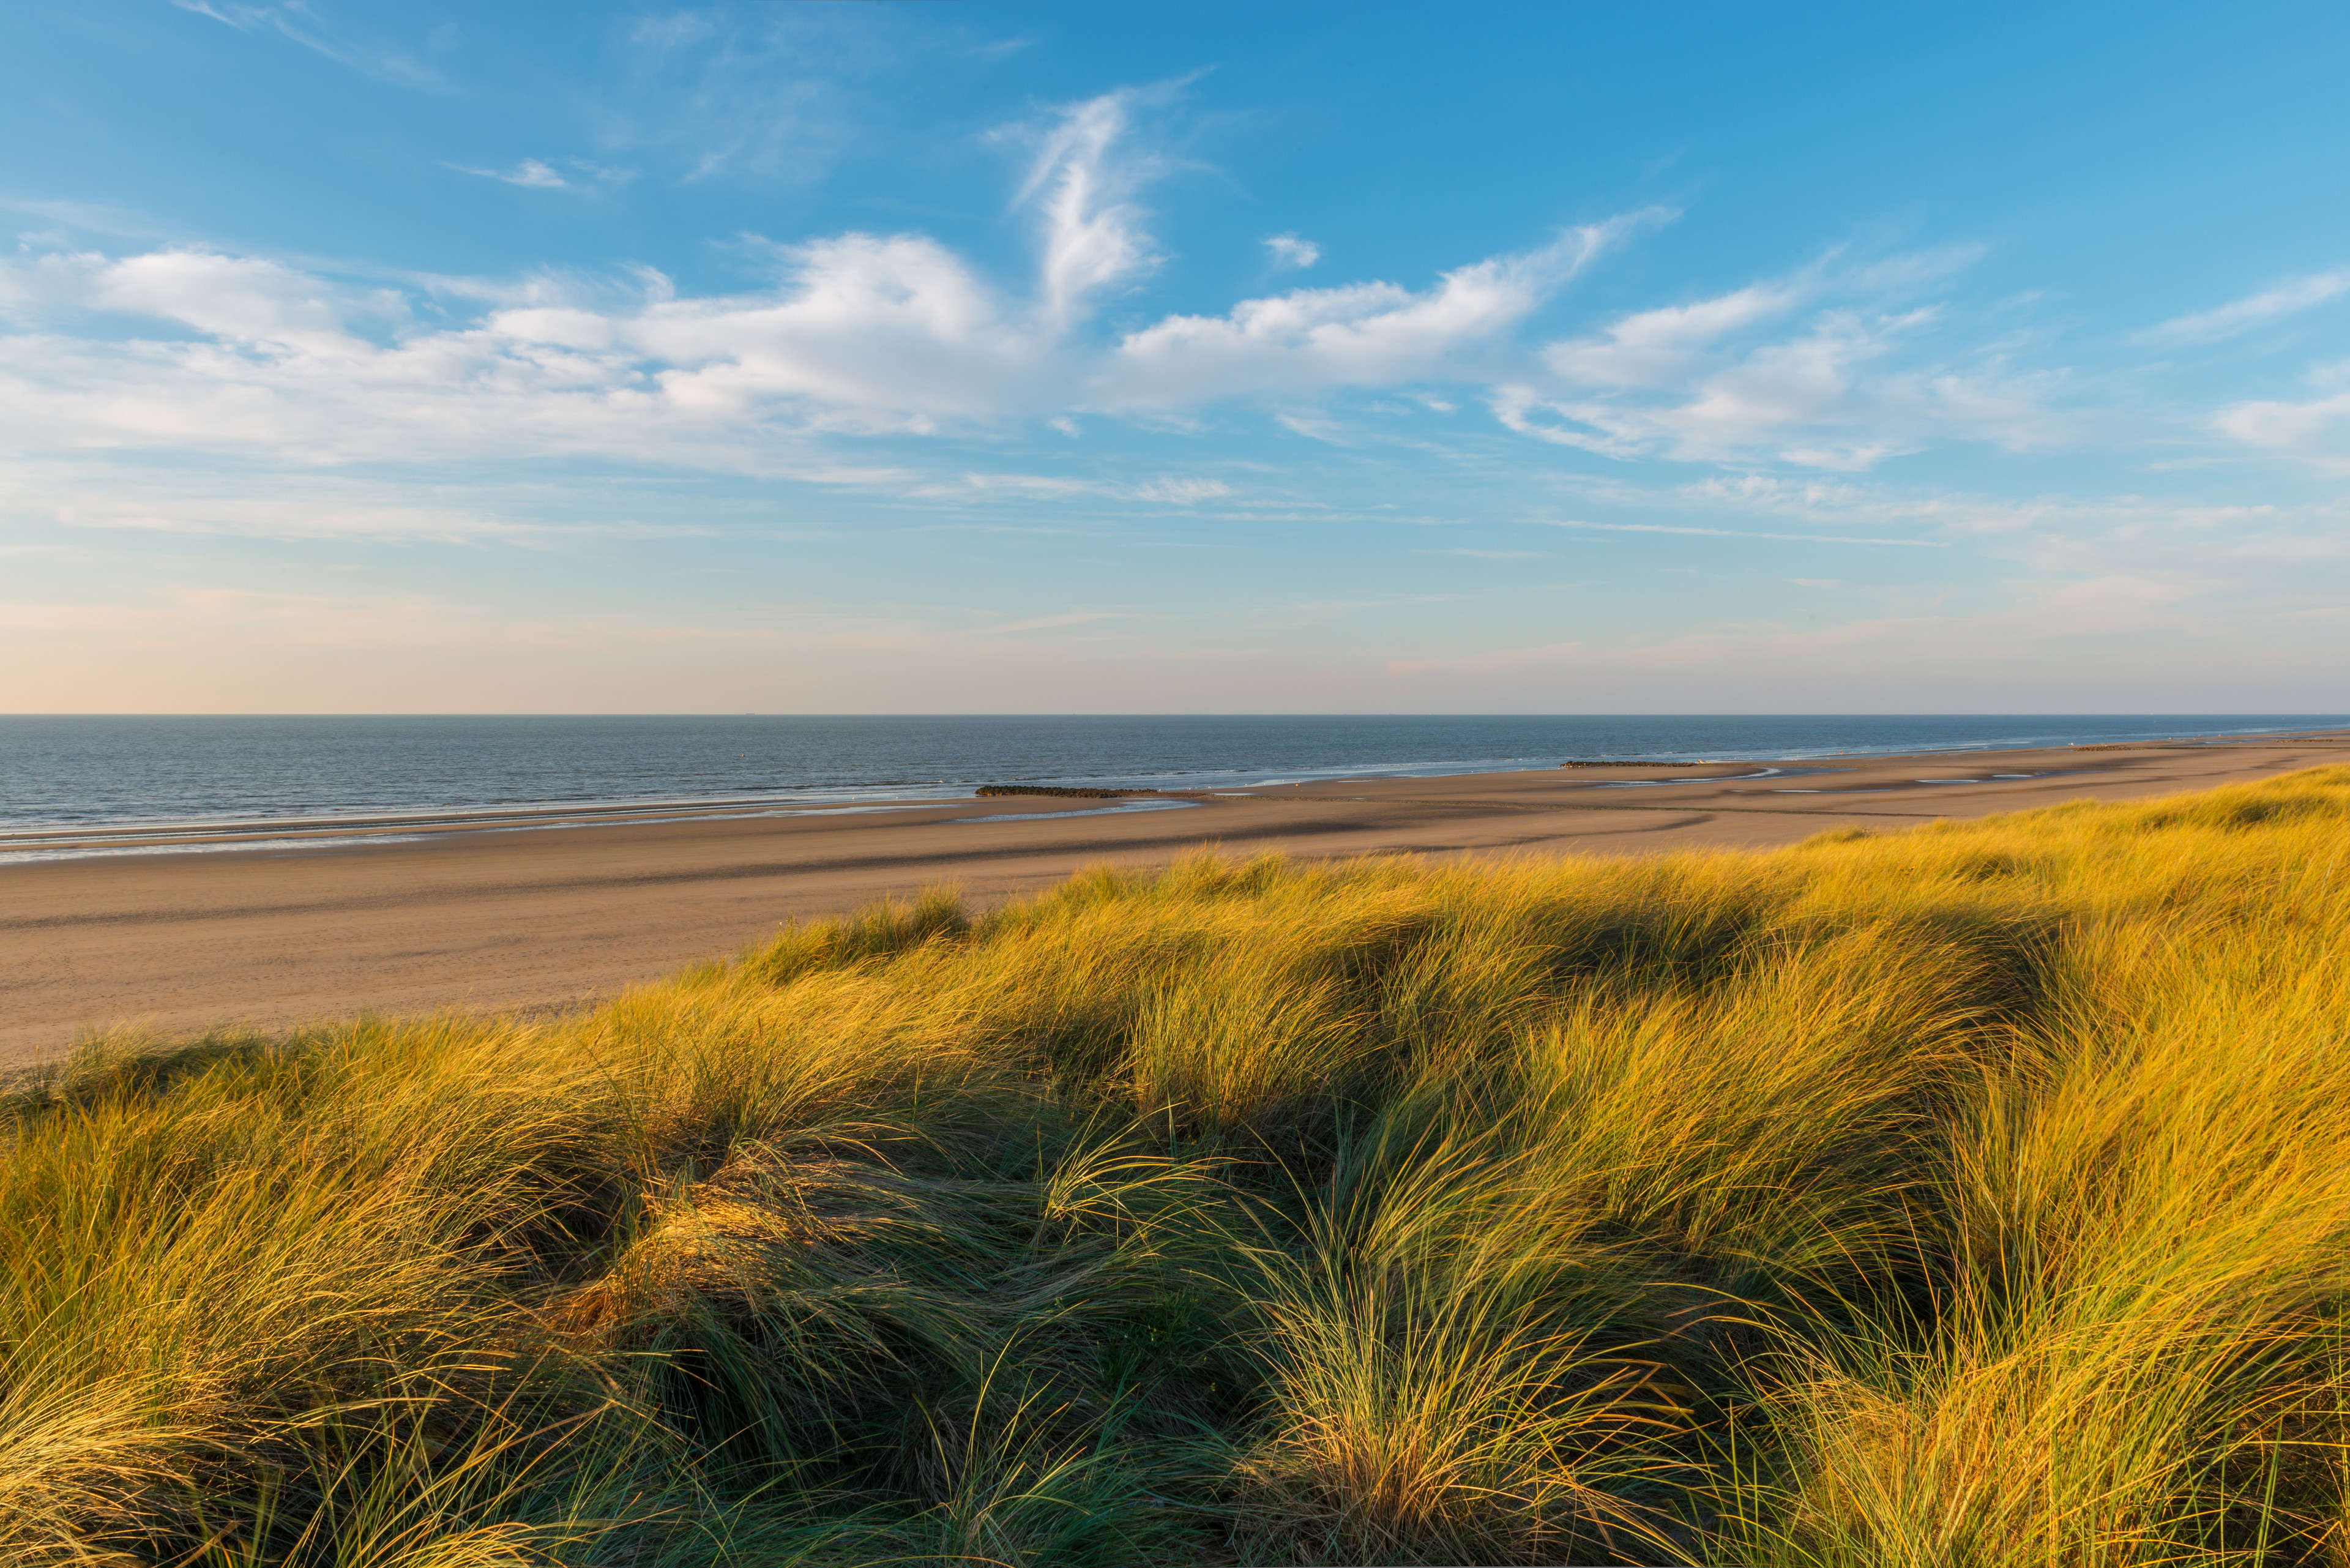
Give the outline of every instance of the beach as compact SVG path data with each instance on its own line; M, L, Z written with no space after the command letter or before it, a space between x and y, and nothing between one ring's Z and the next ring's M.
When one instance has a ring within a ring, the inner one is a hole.
M941 885L959 888L977 908L1046 887L1091 864L1159 865L1206 846L1234 855L1627 855L1684 849L1776 846L1843 826L1883 831L2085 799L2122 800L2247 781L2350 758L2350 737L1832 758L1664 768L1631 764L1305 784L1109 800L1019 795L870 807L755 811L731 805L346 821L331 827L58 832L0 836L0 851L74 856L0 865L0 932L12 960L0 973L0 1067L37 1064L97 1030L182 1033L223 1024L269 1028L365 1012L546 1010L577 1005L771 934L778 925Z

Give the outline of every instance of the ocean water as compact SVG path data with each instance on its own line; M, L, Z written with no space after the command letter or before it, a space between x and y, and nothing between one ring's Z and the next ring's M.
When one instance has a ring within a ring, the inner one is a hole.
M1550 766L1567 758L1686 760L1797 759L1831 754L2011 748L2190 735L2236 735L2350 724L2350 717L2323 715L1663 716L488 717L0 717L0 830L369 817L637 804L741 802L750 805L855 805L958 798L988 783L1213 789L1320 779L1440 774Z

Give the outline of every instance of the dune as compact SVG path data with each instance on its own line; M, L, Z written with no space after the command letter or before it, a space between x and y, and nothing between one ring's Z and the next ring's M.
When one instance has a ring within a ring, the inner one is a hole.
M2336 1562L2350 1506L2350 1262L2348 766L2212 789L1938 823L1912 768L1874 763L1838 778L1886 810L1759 853L1185 857L1162 867L1094 870L982 911L942 892L806 923L560 1017L451 1013L97 1043L0 1100L0 1558L11 1563L501 1564L1301 1563L2205 1565ZM1557 787L1523 775L1487 784L1472 825ZM2094 775L2125 792L2174 766L2265 766L2241 752ZM1407 822L1446 798L1419 787L1384 796Z

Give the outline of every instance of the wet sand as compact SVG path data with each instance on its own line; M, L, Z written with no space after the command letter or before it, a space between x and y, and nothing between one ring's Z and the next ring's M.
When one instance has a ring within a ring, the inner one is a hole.
M281 824L198 835L0 836L0 852L101 846L109 855L0 865L0 1067L39 1062L93 1029L125 1027L175 1033L234 1023L270 1026L368 1012L537 1009L575 1005L761 938L786 919L844 910L879 897L953 884L980 905L1051 885L1089 863L1152 866L1209 843L1231 852L1342 857L1371 854L1633 854L1687 847L1779 846L1840 825L1891 830L1939 817L1971 817L2081 798L2120 800L2244 781L2350 758L2350 733L2320 741L1997 752L1662 768L1634 765L1281 786L1131 803L1009 796L869 811L747 812L740 806L444 819L385 818L290 834Z

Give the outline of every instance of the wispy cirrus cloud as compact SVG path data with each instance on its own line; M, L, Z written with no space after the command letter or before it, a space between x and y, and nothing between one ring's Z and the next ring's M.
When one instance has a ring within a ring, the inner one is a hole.
M1947 541L1928 539L1825 534L1800 534L1653 524L1601 523L1573 520L1549 520L1548 525L1565 529L1625 534L1678 535L1856 545L1947 548Z
M526 188L549 189L565 189L569 182L550 165L539 160L525 158L506 171L450 163L443 164L452 171Z
M284 0L276 4L254 4L242 0L170 0L176 8L209 18L246 33L269 33L379 80L426 91L449 91L450 84L442 74L408 50L369 31L334 18L307 0Z
M2160 324L2141 335L2149 340L2185 343L2217 341L2315 307L2350 293L2350 267L2292 279L2207 311L2186 314Z
M2124 581L2160 585L2172 600L2223 607L2268 603L2302 608L2350 604L2350 504L2323 496L2287 503L2266 498L2265 485L2243 501L2126 493L2009 496L1939 487L1746 473L1669 485L1594 483L1589 493L1623 518L1647 514L1659 521L1582 524L1609 533L1709 539L1729 535L1822 545L1939 545L1960 555L1997 561L2021 583ZM1799 526L1771 528L1772 520Z
M216 465L206 472L145 465L130 471L94 469L64 454L8 464L0 473L0 518L15 524L52 523L69 529L290 540L336 540L459 545L495 544L546 549L589 540L706 538L715 531L705 523L650 520L615 511L611 500L550 496L543 487L487 483L388 486L374 477L336 472L240 470Z
M1627 314L1594 333L1550 343L1541 353L1542 371L1495 387L1489 402L1505 427L1537 439L1624 461L1654 457L1696 463L1771 462L1835 472L1863 472L1887 458L1953 439L1989 441L2022 451L2060 441L2065 423L2045 405L2056 377L2014 368L1998 349L1953 334L1945 305L1915 297L1971 262L1970 248L1912 253L1862 265L1834 258L1788 277L1762 280L1708 299Z
M574 158L564 159L560 169L544 160L525 158L504 169L445 162L442 166L453 171L527 189L608 192L635 179L635 171Z
M889 157L907 134L908 109L925 102L942 82L977 78L1023 47L1021 40L986 37L948 10L922 13L889 6L762 5L658 9L630 19L614 41L625 68L589 105L603 148L629 154L629 161L688 182L811 187L861 158Z
M1795 629L1770 624L1690 630L1631 644L1566 640L1388 664L1388 673L1405 680L1548 674L1555 679L1593 681L1612 691L1634 691L1651 702L1676 691L1754 694L1799 689L1832 692L1879 690L1889 677L1911 693L1947 694L2014 683L2018 691L2064 692L2066 649L2084 638L2146 640L2154 666L2167 679L2198 675L2195 654L2178 635L2199 619L2181 605L2185 591L2177 584L2118 576L2038 587L2015 605L1991 610L1878 615L1817 628Z
M1033 140L1035 153L1014 202L1042 216L1039 305L1048 330L1063 331L1077 320L1091 299L1105 289L1135 280L1157 267L1162 258L1137 198L1141 189L1168 171L1166 156L1135 145L1138 116L1172 102L1186 84L1175 80L1107 94L1061 109L1041 129L1016 128L997 133L999 138Z
M1103 610L1085 610L1042 616L981 627L974 634L981 637L1006 637L1039 631L1061 630L1131 618L1131 612Z
M827 27L815 13L785 6L755 17L683 9L640 17L624 40L630 67L625 88L605 109L604 140L615 147L658 151L680 160L676 171L688 182L734 178L805 185L824 177L851 146L856 118L844 53L859 40L858 29Z

